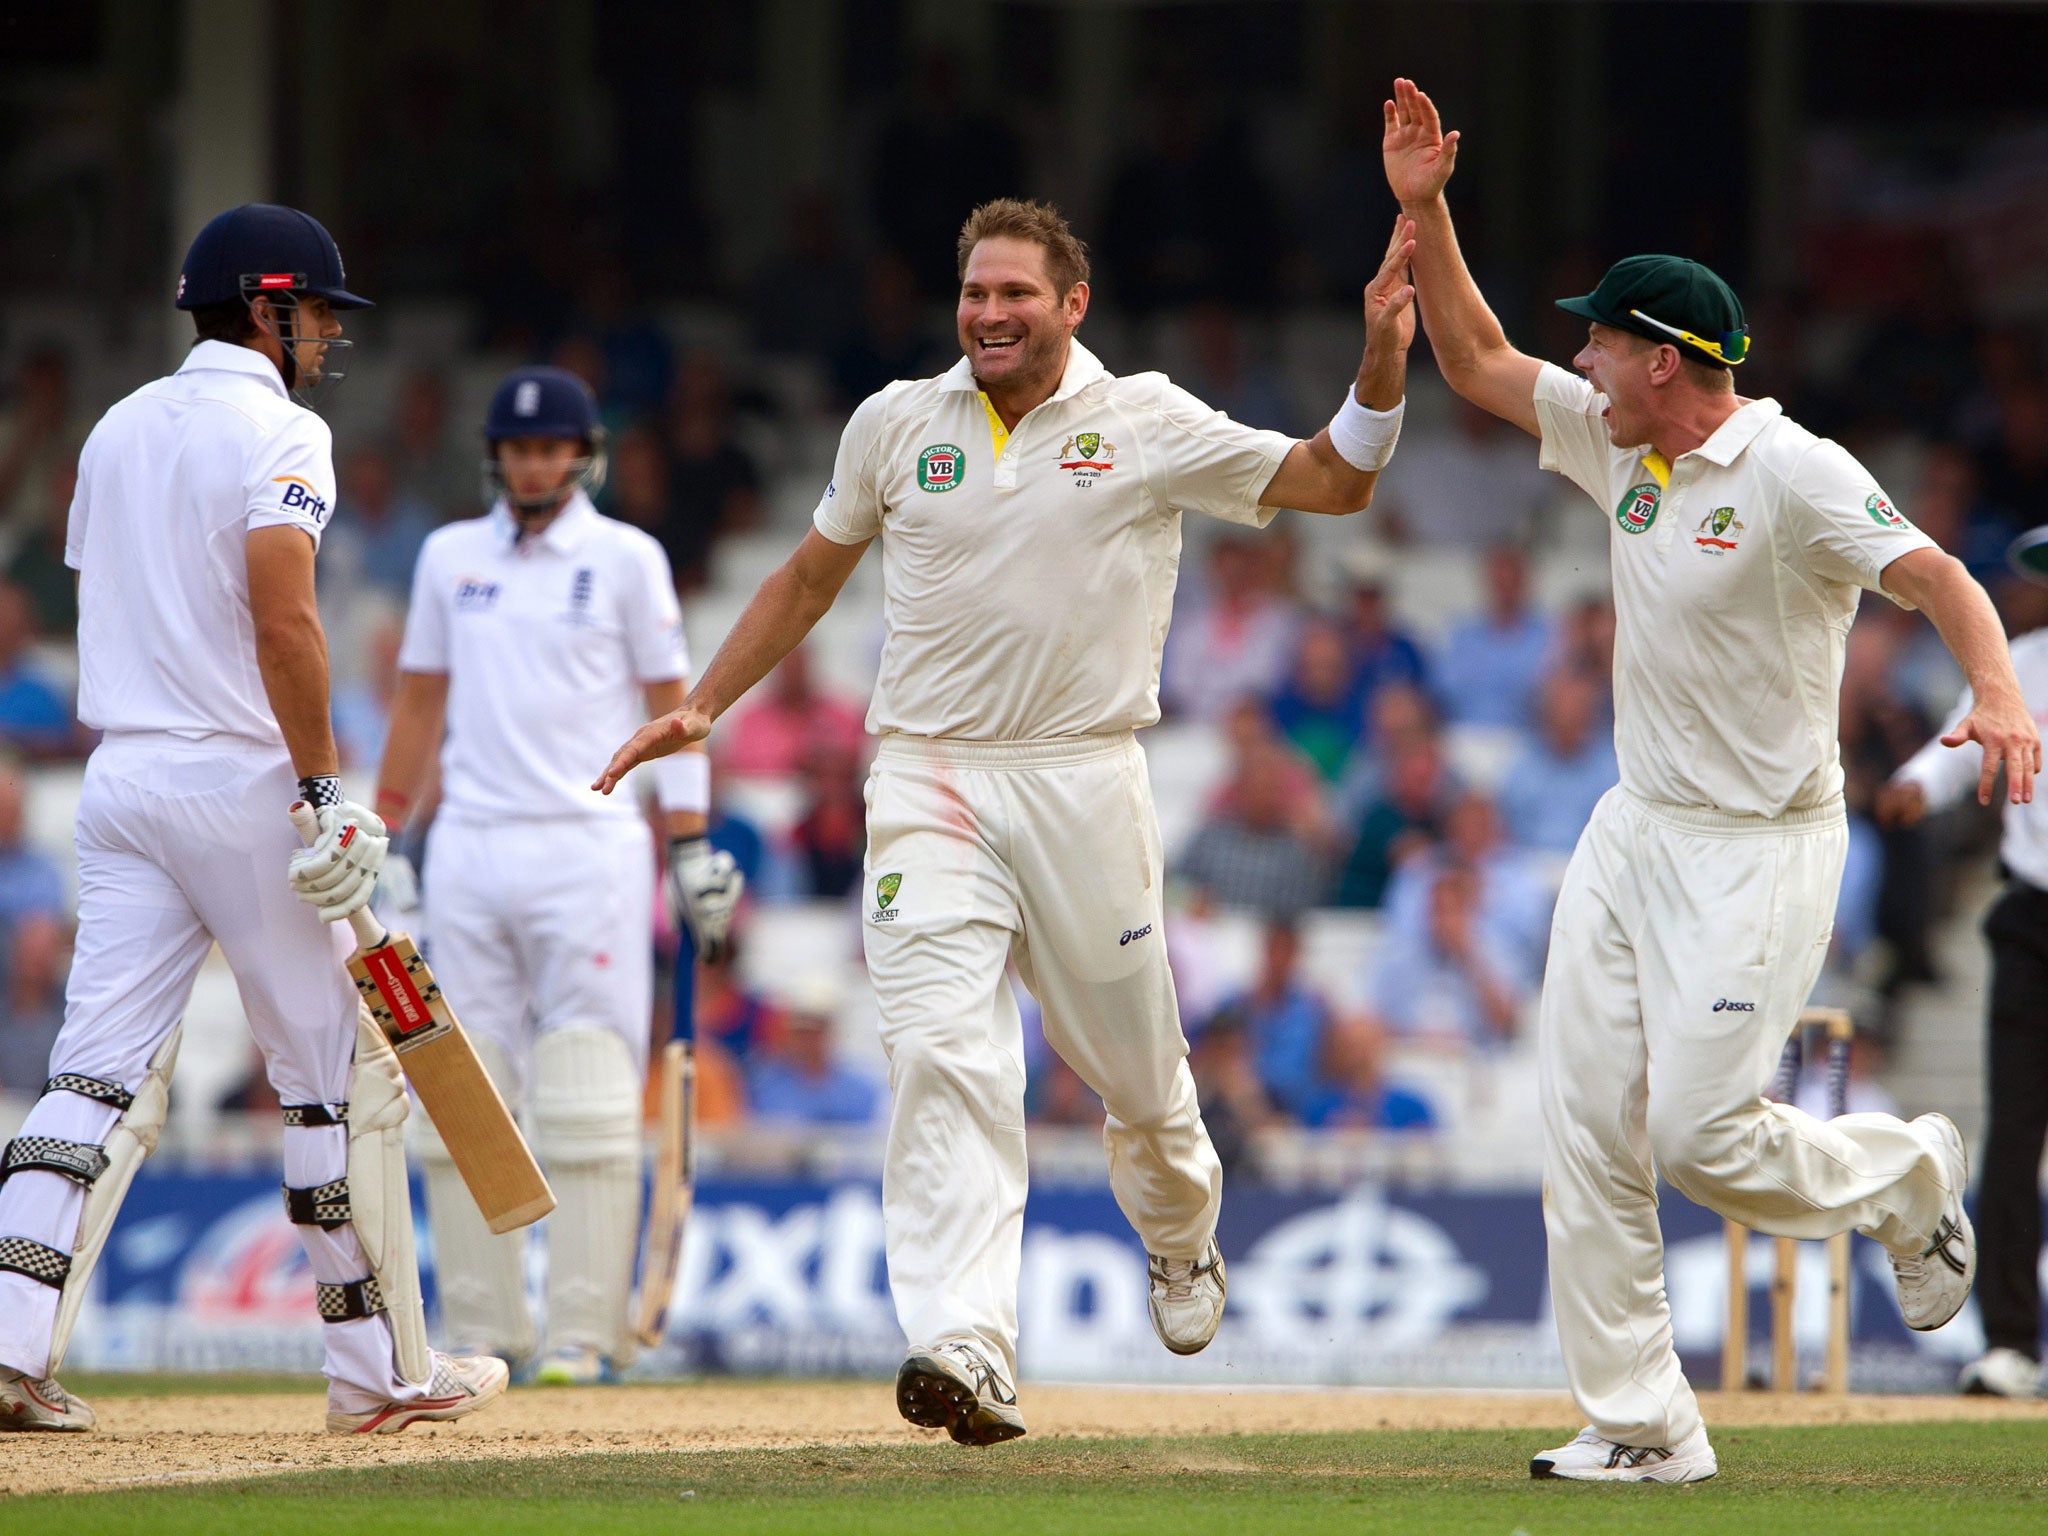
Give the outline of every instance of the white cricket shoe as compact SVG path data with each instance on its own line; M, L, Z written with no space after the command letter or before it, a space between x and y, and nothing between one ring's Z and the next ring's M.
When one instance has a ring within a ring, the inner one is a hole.
M1532 1479L1685 1483L1707 1480L1718 1473L1717 1461L1702 1426L1675 1447L1634 1447L1607 1439L1588 1426L1566 1445L1537 1454L1529 1464Z
M1979 1358L1965 1365L1959 1375L1958 1388L1962 1393L2012 1398L2033 1398L2039 1393L2041 1366L2022 1352L2003 1347L1993 1347Z
M1947 1116L1934 1112L1918 1117L1912 1124L1926 1125L1942 1148L1949 1166L1947 1202L1928 1246L1918 1254L1890 1254L1903 1321L1915 1331L1940 1329L1961 1310L1973 1283L1977 1259L1974 1232L1962 1201L1968 1180L1967 1154L1959 1130Z
M1191 1355L1205 1349L1217 1332L1225 1307L1227 1284L1225 1264L1213 1237L1199 1259L1171 1260L1148 1254L1149 1287L1148 1308L1154 1330L1166 1348L1179 1355Z
M898 1411L911 1424L929 1428L944 1427L957 1443L982 1447L1020 1437L1027 1432L1013 1391L1004 1385L981 1352L965 1343L951 1343L928 1349L913 1349L902 1363L895 1382Z
M435 1350L433 1373L425 1396L408 1401L386 1403L366 1412L339 1412L330 1408L325 1427L332 1434L392 1434L418 1421L450 1421L476 1412L503 1394L510 1376L505 1361L492 1356L454 1357Z
M0 1367L0 1432L23 1431L53 1431L88 1432L96 1427L96 1415L88 1404L67 1392L54 1378L37 1379L7 1367Z
M552 1351L540 1364L534 1375L534 1383L542 1385L589 1385L614 1383L617 1378L611 1360L594 1348L569 1347Z

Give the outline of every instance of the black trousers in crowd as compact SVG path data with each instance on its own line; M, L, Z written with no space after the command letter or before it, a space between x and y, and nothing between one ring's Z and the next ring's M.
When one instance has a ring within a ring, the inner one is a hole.
M1990 1116L1982 1167L1976 1228L1979 1245L1979 1270L1976 1286L1988 1347L2007 1347L2039 1360L2042 1315L2039 1276L2043 1221L2040 1172L2048 1127L2048 893L2015 880L1987 916L1984 930L1992 946L1992 970L1987 1059Z

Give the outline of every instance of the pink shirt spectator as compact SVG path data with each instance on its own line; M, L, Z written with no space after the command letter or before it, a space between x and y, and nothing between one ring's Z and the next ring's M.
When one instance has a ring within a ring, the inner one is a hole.
M737 777L792 777L799 774L813 751L821 749L858 758L865 756L864 712L860 707L813 689L805 649L800 647L784 659L774 674L771 686L734 712L730 724L714 738L722 771Z

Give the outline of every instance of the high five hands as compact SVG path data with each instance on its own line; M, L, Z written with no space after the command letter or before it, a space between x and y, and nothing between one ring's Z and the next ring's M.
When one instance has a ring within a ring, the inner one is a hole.
M1427 202L1440 195L1454 171L1458 132L1444 133L1434 103L1410 80L1404 78L1394 81L1394 99L1383 103L1383 164L1390 187L1404 208Z

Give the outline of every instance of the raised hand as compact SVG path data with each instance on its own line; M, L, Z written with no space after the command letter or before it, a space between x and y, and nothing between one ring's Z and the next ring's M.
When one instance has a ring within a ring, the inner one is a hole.
M701 710L686 704L681 708L648 722L615 752L604 771L591 786L607 796L633 768L646 761L671 754L707 736L712 723L710 717Z
M1405 352L1412 343L1415 329L1414 286L1409 282L1408 265L1415 248L1415 223L1404 216L1397 216L1392 237L1381 266L1364 291L1364 316L1368 351L1377 353L1388 349Z
M1390 187L1403 206L1429 201L1441 194L1454 169L1458 132L1444 133L1434 103L1411 81L1404 78L1394 81L1394 98L1384 103L1383 162Z

